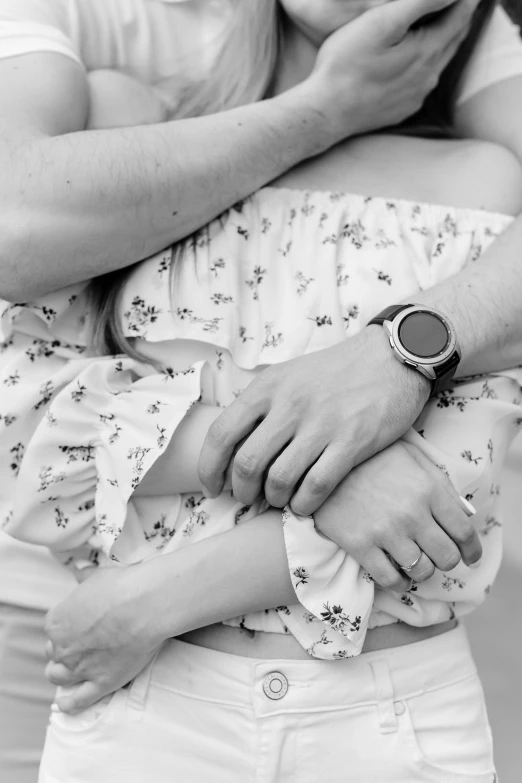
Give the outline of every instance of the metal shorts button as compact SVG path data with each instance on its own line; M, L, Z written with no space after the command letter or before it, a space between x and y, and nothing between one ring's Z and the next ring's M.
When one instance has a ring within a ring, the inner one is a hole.
M288 690L288 680L281 672L272 672L265 676L263 683L263 689L266 696L273 700L278 700L284 697Z

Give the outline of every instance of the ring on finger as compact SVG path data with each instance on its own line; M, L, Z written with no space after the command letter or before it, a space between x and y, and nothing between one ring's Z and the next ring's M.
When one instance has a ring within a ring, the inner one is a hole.
M411 572L415 566L419 563L422 557L422 551L417 558L408 566L400 566L401 570L402 570L407 573Z

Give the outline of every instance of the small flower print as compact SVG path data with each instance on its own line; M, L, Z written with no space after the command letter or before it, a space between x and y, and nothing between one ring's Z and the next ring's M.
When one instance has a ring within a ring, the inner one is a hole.
M275 334L273 331L273 323L266 322L264 326L265 336L264 342L262 346L262 350L266 348L275 348L284 342L282 332Z
M327 623L331 628L344 634L346 631L351 632L356 632L360 630L361 616L356 616L353 621L344 611L342 606L336 605L330 607L329 603L324 603L324 612L321 612L322 621Z
M293 571L293 575L295 576L298 581L295 585L296 589L300 584L306 585L309 579L309 575L304 567L298 567Z
M302 271L298 270L295 274L295 280L297 281L298 285L296 292L298 296L302 296L307 292L308 288L313 281L314 283L314 277L307 278Z
M39 392L42 398L33 406L34 410L38 410L42 407L48 404L51 400L54 392L54 388L52 382L48 381L40 387Z
M455 587L462 589L465 587L465 582L459 579L450 577L445 574L443 574L442 588L445 590L450 591Z
M387 274L380 270L375 269L376 274L379 281L384 282L388 285L390 286L392 285L392 281L391 277Z
M324 316L317 316L313 318L309 318L306 320L310 320L315 322L318 327L323 327L321 326L329 325L331 326L333 322L331 317L327 315L322 315Z
M58 527L62 528L66 528L69 522L69 518L65 514L59 507L54 508L55 518L55 522Z
M86 387L78 381L77 386L71 393L71 397L74 402L78 403L82 401L85 397L86 393Z
M337 287L346 286L350 278L348 274L343 273L345 266L344 264L338 264L336 268L336 281Z
M480 531L480 535L487 536L496 528L501 528L502 526L501 522L496 518L491 515L486 518L484 526Z
M468 463L472 463L476 465L482 460L482 457L473 457L472 452L469 450L464 450L461 454L461 455Z
M253 276L245 281L246 285L250 288L253 294L253 298L256 302L259 298L259 288L263 281L268 271L260 266L255 266L253 270Z
M230 304L234 302L233 296L226 295L222 293L216 293L211 296L210 300L216 305L226 304Z

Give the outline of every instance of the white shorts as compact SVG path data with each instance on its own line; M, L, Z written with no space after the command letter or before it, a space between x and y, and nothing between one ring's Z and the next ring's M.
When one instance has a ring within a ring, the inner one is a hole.
M389 780L398 783L493 783L495 779L491 737L482 690L462 626L426 641L338 661L259 661L211 651L176 641L167 642L154 662L129 687L78 716L52 714L41 768L40 783L255 783L347 783L382 783Z

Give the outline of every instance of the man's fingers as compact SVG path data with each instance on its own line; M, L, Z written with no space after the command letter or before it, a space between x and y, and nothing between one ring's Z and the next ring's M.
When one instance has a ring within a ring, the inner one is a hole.
M198 463L198 471L199 477L208 497L217 497L222 491L225 478L225 473L236 444L243 438L250 433L263 413L262 406L247 403L244 398L246 392L238 398L212 423L207 434Z
M465 564L471 565L479 562L482 556L482 547L480 539L471 519L464 509L457 494L453 489L456 498L442 488L434 496L432 500L432 513L438 524L456 546L460 553Z
M46 665L45 672L46 678L53 684L59 686L71 686L81 681L81 677L77 675L63 664L51 661Z
M232 486L234 496L243 503L250 504L261 494L266 471L275 454L279 454L291 438L293 431L287 418L285 422L282 416L271 412L259 425L245 441L233 459Z
M420 30L417 34L421 37L422 47L431 46L435 52L440 55L440 70L442 71L455 55L459 47L469 32L471 20L479 0L459 0L453 7L436 22Z
M294 513L303 516L308 516L312 514L318 509L337 486L343 478L345 478L353 467L352 452L345 444L330 444L321 456L313 465L305 476L297 492L291 500L291 507Z
M301 478L320 456L322 449L321 438L311 433L296 436L287 446L270 468L264 485L265 497L269 504L276 508L282 508L289 503Z
M380 22L386 41L393 45L402 41L409 31L413 27L427 15L440 12L462 0L395 0L395 2L381 6L373 11L375 15L379 14Z

